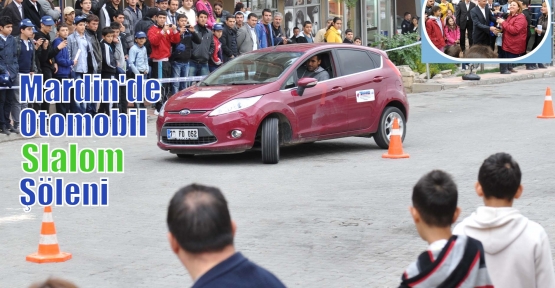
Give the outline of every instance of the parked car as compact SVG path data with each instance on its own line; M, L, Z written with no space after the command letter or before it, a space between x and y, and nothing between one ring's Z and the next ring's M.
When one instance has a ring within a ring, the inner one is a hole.
M321 43L283 45L254 51L240 56L223 65L200 82L172 96L161 108L157 121L157 143L159 147L183 158L196 154L235 153L253 149L261 149L262 163L278 163L282 146L353 136L373 137L379 147L388 149L393 119L398 118L403 140L406 133L406 125L409 107L399 71L383 51L363 46L340 44ZM307 72L307 60L317 55L320 60L320 65L329 75L331 79L320 81L302 76Z

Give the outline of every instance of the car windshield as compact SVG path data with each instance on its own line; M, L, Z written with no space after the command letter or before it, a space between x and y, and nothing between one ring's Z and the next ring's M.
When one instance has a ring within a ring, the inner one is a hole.
M252 53L243 55L234 59L215 71L198 84L202 86L229 85L245 85L275 82L303 53L299 52L269 52L267 53Z

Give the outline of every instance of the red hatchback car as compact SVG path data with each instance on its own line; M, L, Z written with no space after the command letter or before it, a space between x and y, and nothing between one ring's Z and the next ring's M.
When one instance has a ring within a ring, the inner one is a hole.
M159 147L181 157L188 157L195 154L236 153L252 149L260 149L263 163L278 163L280 146L352 136L373 137L379 147L387 150L394 117L398 118L403 140L406 133L406 125L409 108L400 73L383 51L356 45L322 43L318 44L297 44L277 46L254 51L237 57L209 75L202 81L172 96L161 108L157 121L157 139Z

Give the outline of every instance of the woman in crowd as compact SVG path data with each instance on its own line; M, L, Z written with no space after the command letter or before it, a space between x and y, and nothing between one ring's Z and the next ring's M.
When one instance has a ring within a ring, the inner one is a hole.
M535 41L532 50L536 49L539 45L543 39L546 32L547 28L550 24L548 21L548 15L547 2L543 2L542 4L541 11L541 15L539 19L538 20L537 25L535 29L536 36L535 37ZM547 68L543 63L538 63L538 68L544 69L548 69Z
M460 42L460 30L455 21L453 17L448 16L446 19L446 24L444 27L444 32L446 40L446 44L447 46L458 45Z
M418 41L422 40L421 39L421 30L419 24L419 17L415 16L411 19L411 22L412 26L411 33L417 33L418 35Z
M239 2L237 3L236 3L234 11L234 16L235 14L235 13L240 12L238 11L245 13L246 11L246 9L243 3ZM245 20L246 22L246 19Z
M513 0L509 5L509 17L505 20L501 18L497 19L497 23L499 23L503 32L502 37L502 49L503 53L501 53L500 57L506 59L516 58L522 55L526 52L526 43L528 24L526 18L522 13L523 6L517 1ZM508 64L502 63L500 66L500 74L509 74L517 71Z
M216 1L214 4L214 13L215 23L224 23L229 15L230 15L228 11L224 10L223 9L223 3L219 1Z
M327 28L327 30L324 36L327 43L343 43L343 41L341 38L340 30L342 25L342 19L336 16Z

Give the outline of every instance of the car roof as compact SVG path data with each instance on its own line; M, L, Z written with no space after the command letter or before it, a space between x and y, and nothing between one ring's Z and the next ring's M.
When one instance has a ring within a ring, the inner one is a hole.
M321 50L332 48L345 48L362 50L375 52L387 58L387 54L382 50L379 49L351 44L347 44L339 43L337 44L333 43L303 43L301 44L295 44L279 45L271 47L261 49L250 52L253 53L282 52L299 52L312 53L317 52Z

